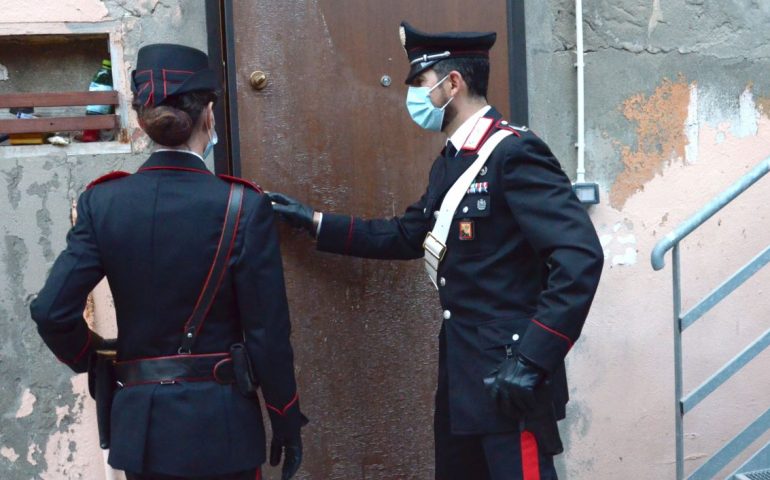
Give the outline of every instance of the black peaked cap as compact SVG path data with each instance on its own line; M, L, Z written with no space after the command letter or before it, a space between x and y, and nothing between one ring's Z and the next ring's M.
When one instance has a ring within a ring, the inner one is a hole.
M170 96L195 91L215 91L219 88L219 84L216 73L210 68L207 55L200 50L187 46L172 44L153 44L142 47L138 52L136 68L132 73L132 90L136 103L147 106L159 106Z
M401 41L410 63L410 68L405 83L410 84L417 75L433 66L440 61L448 58L489 57L489 52L496 40L496 32L450 32L431 34L417 30L405 21L401 21L400 30Z

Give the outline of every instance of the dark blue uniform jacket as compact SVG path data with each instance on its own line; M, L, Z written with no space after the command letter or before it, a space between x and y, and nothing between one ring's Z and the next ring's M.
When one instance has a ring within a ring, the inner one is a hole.
M563 359L579 336L597 288L603 264L603 252L590 219L572 191L571 184L547 145L529 130L511 128L493 108L485 115L495 121L486 138L502 128L514 132L498 145L475 180L479 187L467 194L456 211L447 242L447 253L439 268L439 294L444 319L440 335L439 392L448 392L452 432L458 434L479 434L517 430L517 422L501 414L484 389L482 379L505 358L507 345L550 374L557 416L563 418L568 393ZM445 158L443 151L431 169L426 193L400 217L384 220L369 220L325 213L317 242L319 250L361 257L384 259L415 259L423 257L422 243L435 222L434 214L439 208L446 192L477 157L477 150L462 151L459 157Z
M196 303L219 242L231 184L210 173L198 157L184 152L155 152L137 173L94 185L82 194L77 205L78 219L67 238L67 246L55 262L45 286L30 308L43 340L59 358L77 372L85 372L94 337L82 316L88 293L106 275L114 298L118 325L118 357L120 361L177 354L184 325ZM265 437L259 400L243 397L233 385L184 381L169 385L151 384L130 386L118 390L113 403L110 465L123 470L178 475L214 475L254 468L265 461ZM196 354L227 352L231 344L244 341L255 366L274 431L286 433L299 428L300 418L290 342L290 323L278 240L271 203L257 188L246 188L237 234L225 277L192 352Z

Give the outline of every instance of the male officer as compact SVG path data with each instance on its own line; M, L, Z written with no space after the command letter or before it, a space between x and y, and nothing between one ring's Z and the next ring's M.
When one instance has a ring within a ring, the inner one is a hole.
M510 126L486 100L489 72L489 50L497 39L495 33L422 33L403 22L399 33L409 60L407 108L415 123L426 129L446 133L447 145L432 165L425 194L399 218L371 220L320 212L277 192L270 195L276 211L295 226L306 228L317 240L318 250L354 256L385 259L425 259L427 271L435 282L444 312L440 334L439 375L434 418L436 479L534 480L556 478L552 455L562 452L555 421L563 417L568 394L563 360L581 332L601 274L604 256L590 219L572 191L570 183L546 144L526 128Z

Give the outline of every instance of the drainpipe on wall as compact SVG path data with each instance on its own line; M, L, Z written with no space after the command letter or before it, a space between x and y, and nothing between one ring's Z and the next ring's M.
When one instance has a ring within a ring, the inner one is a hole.
M576 145L577 151L577 177L576 181L573 185L573 190L580 201L585 204L599 204L599 189L597 183L587 183L585 180L585 94L584 61L583 18L582 0L576 0L575 12L576 22L576 61L575 65L577 69L577 141Z

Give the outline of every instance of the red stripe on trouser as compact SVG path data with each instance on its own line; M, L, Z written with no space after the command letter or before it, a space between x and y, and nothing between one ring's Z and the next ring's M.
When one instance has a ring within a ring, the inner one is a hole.
M540 474L538 448L535 436L531 432L524 430L526 431L521 432L520 444L521 448L523 480L540 480Z
M260 480L262 479L261 470L259 467L256 471L256 473L255 480Z

